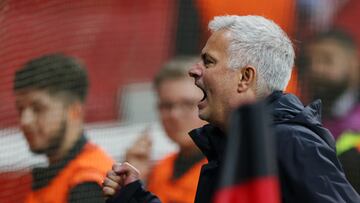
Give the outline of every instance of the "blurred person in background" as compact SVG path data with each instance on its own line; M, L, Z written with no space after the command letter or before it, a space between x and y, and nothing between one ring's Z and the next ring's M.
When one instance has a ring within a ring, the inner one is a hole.
M61 54L49 54L30 60L20 69L16 71L13 86L16 102L16 107L19 114L20 127L28 143L30 150L36 154L43 154L48 158L49 166L45 167L37 167L32 170L32 191L28 195L25 202L30 203L57 202L61 203L70 202L95 202L93 203L104 202L101 191L101 184L106 174L113 164L113 160L101 149L88 141L84 134L83 124L84 112L84 104L88 90L88 76L84 66L74 58Z
M126 153L126 161L136 167L141 173L141 179L147 183L147 188L158 196L163 203L193 203L195 197L198 179L200 174L201 166L207 162L204 156L191 139L187 132L206 124L198 116L197 102L202 98L202 91L193 85L193 81L188 74L189 69L194 63L198 61L198 57L184 56L178 56L173 59L164 65L162 69L156 74L154 81L154 85L158 98L158 109L161 121L166 135L178 145L179 151L169 155L152 166L150 158L151 150L151 140L146 129L143 134Z
M317 1L311 0L297 0L296 5L297 3L297 14L298 26L302 28L298 33L298 37L302 40L314 35L314 34L330 30L334 23L334 21L337 16L339 11L341 11L344 6L350 0L315 0Z
M304 57L302 61L303 75L303 80L308 88L305 88L307 96L309 100L318 99L322 99L322 111L323 123L332 133L336 139L342 134L346 132L360 132L360 126L359 81L360 67L358 51L356 44L350 36L343 31L337 30L334 30L319 34L309 41L306 45L304 51Z
M209 162L202 167L198 185L195 202L200 203L210 203L218 185L219 176L224 159L227 137L233 129L229 129L229 118L232 111L239 107L265 100L272 119L272 129L276 138L276 155L281 193L281 201L285 203L308 202L359 202L360 198L345 177L341 166L336 156L335 141L330 132L322 126L320 119L321 115L319 111L321 104L318 100L305 107L295 95L283 93L290 77L295 55L291 41L280 27L272 21L260 16L218 16L208 24L212 33L201 53L201 60L190 69L189 73L195 80L195 85L203 91L203 96L198 105L200 118L211 123L190 132L192 139L207 157ZM140 172L128 163L114 165L112 170L108 173L103 186L104 195L111 197L107 202L118 203L129 201L138 202L160 202L157 198L147 191L143 190L138 179ZM265 194L258 194L255 190L254 195L260 196ZM239 196L230 196L236 200ZM254 122L255 127L259 124Z
M305 50L304 79L307 83L308 87L308 94L311 99L320 98L323 103L323 116L324 124L333 134L337 140L336 146L338 155L343 167L345 173L349 181L360 194L360 117L359 88L359 81L360 67L358 50L355 42L349 35L342 31L338 30L332 30L318 35L307 44Z

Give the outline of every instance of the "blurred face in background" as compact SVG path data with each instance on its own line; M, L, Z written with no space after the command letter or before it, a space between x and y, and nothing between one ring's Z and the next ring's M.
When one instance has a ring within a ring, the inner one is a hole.
M323 109L325 114L329 112L333 104L351 85L354 72L354 54L350 54L350 51L333 39L324 39L319 41L311 43L306 50L306 55L308 67L307 67L310 92L312 99L317 99L319 98L323 100Z
M172 79L167 79L161 82L157 88L158 98L158 107L161 120L166 133L173 141L180 145L181 148L187 148L195 146L188 134L188 132L196 128L203 126L205 122L199 119L198 114L197 104L201 99L203 95L200 89L193 84L193 80L189 77L182 77L184 78Z
M65 134L67 130L67 111L65 105L59 97L49 95L45 90L25 90L16 92L15 96L16 98L16 107L19 114L20 126L27 141L31 151L38 154L44 154L51 155L56 152L61 146L64 140Z

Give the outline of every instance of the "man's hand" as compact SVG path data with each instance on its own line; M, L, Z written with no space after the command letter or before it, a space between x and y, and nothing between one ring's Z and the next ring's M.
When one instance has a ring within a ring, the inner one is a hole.
M126 162L122 163L117 163L113 165L112 170L109 171L103 183L103 192L105 196L110 197L114 196L119 190L129 184L138 180L139 180L140 172L134 167L130 164Z
M142 133L142 134L135 142L126 152L125 157L125 161L129 162L139 170L141 171L140 179L146 182L147 177L150 171L151 165L150 161L152 148L152 141L149 134L149 129L145 129Z

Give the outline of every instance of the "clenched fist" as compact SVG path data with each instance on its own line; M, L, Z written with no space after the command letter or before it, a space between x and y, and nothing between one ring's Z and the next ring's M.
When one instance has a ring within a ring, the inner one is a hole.
M139 180L140 173L137 169L127 162L123 162L125 163L117 163L113 165L112 170L109 171L103 183L103 192L106 197L111 197L115 195L120 189L129 184L138 180Z

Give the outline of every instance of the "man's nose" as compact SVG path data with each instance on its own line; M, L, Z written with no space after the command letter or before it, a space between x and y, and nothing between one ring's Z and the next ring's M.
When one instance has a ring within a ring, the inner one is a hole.
M201 62L194 64L190 69L188 73L189 73L190 77L192 77L196 79L202 76L203 70L200 63Z

